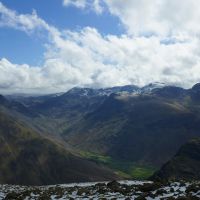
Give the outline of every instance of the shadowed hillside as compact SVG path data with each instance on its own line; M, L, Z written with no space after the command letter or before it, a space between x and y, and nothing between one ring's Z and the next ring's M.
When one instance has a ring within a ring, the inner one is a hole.
M200 136L200 94L199 83L187 90L179 87L151 84L142 88L134 86L129 86L101 89L79 88L74 88L64 94L30 98L22 97L14 98L9 97L11 101L9 105L5 105L4 99L2 101L5 108L15 117L27 124L42 135L50 138L54 138L61 143L68 149L85 158L90 159L96 162L105 164L114 170L118 170L135 178L146 178L151 175L155 170L160 168L165 163L176 153L181 146L191 139Z
M13 119L0 112L0 183L4 184L6 183L11 184L34 185L53 184L74 182L87 181L94 181L107 180L117 178L112 172L106 169L91 162L76 156L68 152L61 147L55 144L48 140L41 137L37 133L30 129Z
M156 172L152 178L154 180L162 180L166 181L173 180L171 181L178 180L190 180L188 181L195 180L199 180L200 178L200 139L194 139L181 147L177 154L168 162L157 172Z
M111 95L99 108L85 116L79 123L64 132L64 136L69 143L77 148L88 151L110 156L115 159L122 160L131 161L139 163L150 164L158 167L171 158L181 145L190 139L196 136L199 136L200 122L199 114L196 111L193 111L194 107L190 106L186 99L179 100L179 99L164 98L152 93L151 95Z

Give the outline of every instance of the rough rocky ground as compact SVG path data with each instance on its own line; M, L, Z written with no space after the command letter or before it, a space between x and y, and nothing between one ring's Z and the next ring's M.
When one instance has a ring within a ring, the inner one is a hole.
M108 183L104 182L98 183L71 184L65 185L44 186L38 187L18 186L8 185L0 185L0 199L11 200L66 200L74 200L72 199L80 200L84 199L85 200L95 199L96 200L100 199L104 200L108 199L131 200L154 200L164 199L171 200L175 199L182 200L193 200L200 199L200 182L187 183L185 182L173 182L164 184L158 183L149 182L131 181L121 181L119 182L113 181Z

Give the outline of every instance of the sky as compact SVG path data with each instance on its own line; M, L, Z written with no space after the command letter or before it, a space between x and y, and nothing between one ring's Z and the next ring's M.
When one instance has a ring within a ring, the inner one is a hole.
M134 85L143 86L153 82L159 82L188 88L200 81L200 9L198 0L77 0L0 0L0 93L4 94L21 93L29 93L46 94L51 93L64 92L74 87L91 87L95 88L116 86L134 84Z

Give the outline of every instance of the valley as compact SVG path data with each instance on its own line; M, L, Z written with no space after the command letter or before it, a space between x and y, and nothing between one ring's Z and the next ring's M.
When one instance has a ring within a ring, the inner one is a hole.
M200 137L200 101L199 84L188 90L172 86L168 86L159 84L151 84L142 88L135 86L126 86L102 89L80 88L74 88L65 93L43 96L24 96L18 95L1 96L0 101L0 105L1 113L12 119L19 122L24 126L34 132L40 137L48 140L64 149L71 154L82 159L101 166L113 171L113 177L144 180L149 178L163 165L172 158L183 144L196 137Z
M200 12L199 1L195 0L62 0L0 0L0 200L200 200L200 47Z

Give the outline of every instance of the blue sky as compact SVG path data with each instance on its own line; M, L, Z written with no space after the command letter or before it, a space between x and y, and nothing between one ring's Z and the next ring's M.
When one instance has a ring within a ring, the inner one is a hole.
M38 15L48 23L55 26L60 29L80 30L84 27L88 26L97 28L102 34L114 34L119 35L123 33L124 29L120 23L119 19L115 16L112 16L109 12L105 12L103 15L97 14L94 12L79 9L73 6L65 7L62 4L62 0L41 0L43 1L35 0L1 0L2 3L9 8L14 10L20 13L30 13L34 10L36 10ZM40 65L43 61L43 54L45 51L45 46L44 48L45 41L43 37L37 38L33 35L27 35L26 33L7 28L0 29L0 58L5 57L11 61L15 63L22 64L27 63L31 65ZM9 43L10 45L6 45Z
M66 91L75 86L98 88L132 84L142 86L154 82L163 82L169 85L175 85L187 88L200 81L200 28L199 24L200 18L200 8L197 0L84 0L0 0L0 93L42 93L42 94Z

